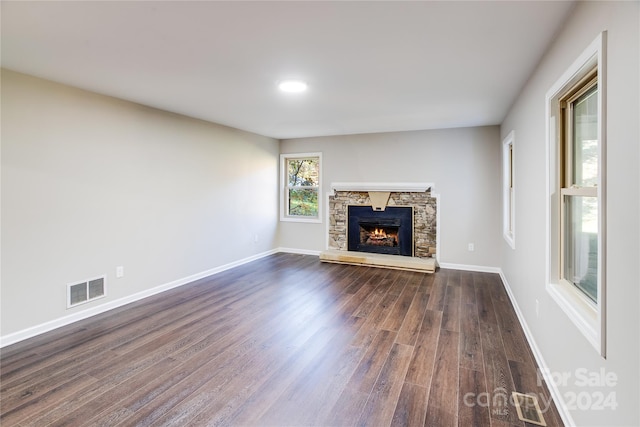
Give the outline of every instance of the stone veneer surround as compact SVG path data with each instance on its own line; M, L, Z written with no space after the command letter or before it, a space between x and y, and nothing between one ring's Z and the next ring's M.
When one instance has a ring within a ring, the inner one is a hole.
M414 208L414 257L425 258L436 256L437 208L436 198L432 197L430 189L425 192L391 192L387 206L410 206ZM330 249L347 251L347 205L371 205L369 193L365 191L334 191L334 194L329 196L329 240L328 245Z

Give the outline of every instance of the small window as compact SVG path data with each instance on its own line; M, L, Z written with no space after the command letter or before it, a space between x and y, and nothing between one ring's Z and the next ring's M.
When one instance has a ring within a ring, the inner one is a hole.
M287 154L281 155L281 197L282 203L281 220L286 221L321 222L320 210L321 192L321 153L305 153L303 154Z
M603 32L581 55L547 93L546 99L547 117L547 191L547 290L579 330L598 351L603 358L606 354L606 307L605 240L606 221L604 208L606 192L604 186L606 173L604 165L606 125L605 57L606 32Z
M503 141L503 151L502 155L503 165L503 236L512 249L515 249L515 198L514 175L514 133L512 130Z

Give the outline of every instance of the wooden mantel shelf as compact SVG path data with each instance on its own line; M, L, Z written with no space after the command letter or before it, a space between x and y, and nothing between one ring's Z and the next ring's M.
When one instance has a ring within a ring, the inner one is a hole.
M389 192L425 192L433 188L434 183L382 183L360 182L339 182L330 184L333 191L359 191L368 192L372 191Z

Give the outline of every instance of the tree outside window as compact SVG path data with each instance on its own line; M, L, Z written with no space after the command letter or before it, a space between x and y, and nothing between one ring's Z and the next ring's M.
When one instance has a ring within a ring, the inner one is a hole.
M320 168L320 155L284 155L282 165L285 172L283 178L284 182L283 207L285 220L319 220Z

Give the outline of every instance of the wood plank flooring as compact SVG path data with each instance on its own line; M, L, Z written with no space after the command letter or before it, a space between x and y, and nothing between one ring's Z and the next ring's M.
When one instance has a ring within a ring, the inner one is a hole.
M313 256L277 254L1 349L0 420L1 426L182 426L186 425L281 426L524 426L509 399L513 390L537 395L548 426L563 425L546 387L538 379L535 361L498 275L441 269L432 274L323 263Z

